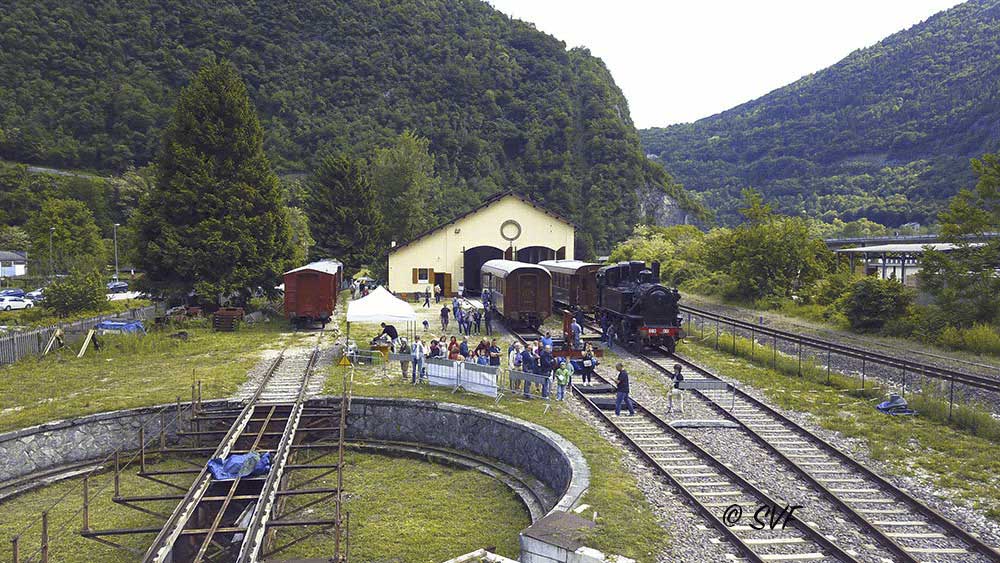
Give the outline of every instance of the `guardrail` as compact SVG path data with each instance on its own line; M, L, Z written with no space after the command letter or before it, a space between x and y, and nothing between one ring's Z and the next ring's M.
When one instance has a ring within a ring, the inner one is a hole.
M33 330L13 333L0 338L0 365L12 364L28 356L40 356L55 332L60 329L68 336L77 333L85 333L101 322L114 319L138 319L145 320L156 314L157 304L140 308L132 309L119 313L102 315L68 323L61 323L57 325Z

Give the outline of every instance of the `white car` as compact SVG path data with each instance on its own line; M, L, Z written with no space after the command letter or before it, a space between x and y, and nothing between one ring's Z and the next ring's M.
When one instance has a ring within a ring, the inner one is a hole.
M34 303L31 300L20 297L4 296L0 296L0 310L7 311L32 308Z

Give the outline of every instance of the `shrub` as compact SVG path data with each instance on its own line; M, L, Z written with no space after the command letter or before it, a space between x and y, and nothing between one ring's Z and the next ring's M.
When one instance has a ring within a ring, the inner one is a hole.
M980 354L995 354L1000 355L1000 334L990 325L978 323L969 328L965 329L950 326L944 329L938 339L939 343L950 348L967 350Z
M96 270L90 271L75 271L68 276L52 283L45 291L45 306L52 309L59 317L65 317L75 312L89 310L96 311L108 307L102 275Z
M906 311L913 299L913 293L897 281L890 279L885 280L869 277L856 282L845 295L842 302L844 312L852 328L862 332L880 330L888 321L900 318Z

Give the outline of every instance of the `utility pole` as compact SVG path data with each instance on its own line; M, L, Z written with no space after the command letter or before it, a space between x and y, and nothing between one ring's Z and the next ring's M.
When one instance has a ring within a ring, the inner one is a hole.
M114 278L116 282L119 280L119 272L118 253L117 228L121 225L118 223L113 224L114 238L114 246L115 268L115 276Z
M49 257L50 267L50 278L54 278L54 265L53 242L53 238L55 230L55 227L50 227L50 253Z

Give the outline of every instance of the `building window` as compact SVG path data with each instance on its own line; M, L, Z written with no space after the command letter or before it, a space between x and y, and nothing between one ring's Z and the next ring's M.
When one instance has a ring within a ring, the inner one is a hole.
M426 268L418 268L418 283L429 283L429 274L430 270Z

